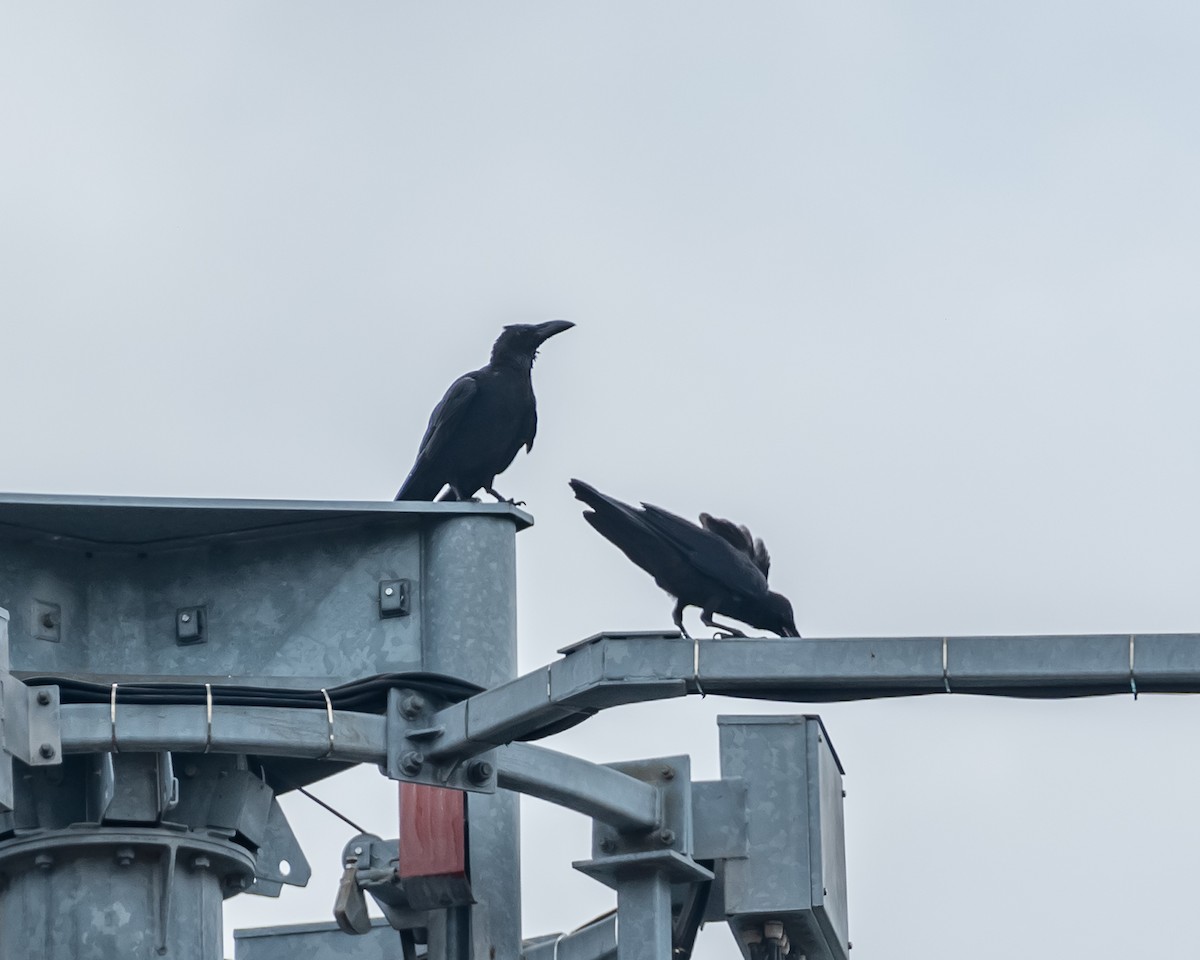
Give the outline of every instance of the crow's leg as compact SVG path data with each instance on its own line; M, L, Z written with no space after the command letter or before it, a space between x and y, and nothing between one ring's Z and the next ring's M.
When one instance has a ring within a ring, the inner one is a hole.
M745 638L746 634L737 628L714 622L713 617L714 611L710 610L703 610L701 616L701 622L708 627L725 632L732 637Z
M675 624L684 638L690 640L692 639L683 624L683 615L687 605L681 600L677 600L672 616Z
M491 486L485 486L484 488L487 493L495 498L499 502L507 503L514 506L526 506L525 501L518 501L504 497L500 494Z

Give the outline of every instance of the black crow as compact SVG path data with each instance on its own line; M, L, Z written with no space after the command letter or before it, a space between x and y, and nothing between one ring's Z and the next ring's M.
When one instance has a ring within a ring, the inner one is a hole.
M712 621L716 612L783 636L798 637L792 607L785 597L769 590L767 580L771 560L761 539L754 539L747 528L702 512L699 525L647 503L638 509L605 495L580 480L569 481L576 497L591 508L582 515L597 531L654 578L658 586L677 599L672 620L687 637L681 618L687 606L700 606L704 625L741 637L742 631Z
M506 326L494 344L489 364L456 380L433 411L413 467L396 496L396 500L434 500L445 485L450 486L446 499L469 500L482 488L499 501L505 500L494 488L495 476L507 469L522 446L531 451L537 428L536 402L530 374L538 349L549 337L574 327L569 321L555 320L539 324L521 324Z

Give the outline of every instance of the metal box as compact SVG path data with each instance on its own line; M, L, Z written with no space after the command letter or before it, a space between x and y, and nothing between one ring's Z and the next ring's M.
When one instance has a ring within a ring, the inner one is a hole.
M515 532L533 521L508 504L319 502L0 495L0 607L10 610L11 667L18 676L55 675L112 682L139 679L236 679L237 683L321 688L377 674L422 670L446 672L484 683L495 682L490 664L480 663L477 676L463 676L461 657L451 670L443 662L448 648L515 631Z
M808 960L846 960L849 951L841 765L818 716L722 716L718 718L722 779L740 778L746 785L747 856L725 860L723 885L724 911L745 956L750 957L749 943L761 933L764 923L782 921L795 956L803 955Z
M239 929L234 932L235 960L377 960L402 960L402 951L399 933L381 919L373 919L371 930L363 936L347 936L332 922L313 923L271 927ZM418 957L425 957L427 952L423 946L418 951Z

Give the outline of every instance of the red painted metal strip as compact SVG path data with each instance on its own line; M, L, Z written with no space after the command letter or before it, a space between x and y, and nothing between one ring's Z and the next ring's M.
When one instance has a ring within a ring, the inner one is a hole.
M466 876L466 842L465 795L463 791L410 783L400 783L399 790L400 835L397 873L400 878L435 876Z

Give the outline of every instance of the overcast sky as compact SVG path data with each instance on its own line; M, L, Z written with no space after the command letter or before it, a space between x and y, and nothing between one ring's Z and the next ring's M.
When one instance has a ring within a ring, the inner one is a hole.
M565 481L577 475L622 498L734 517L765 538L804 636L1197 631L1200 240L1199 7L1185 2L685 2L34 4L0 3L0 489L29 492L338 499L389 499L408 468L431 407L454 377L483 363L501 324L563 317L578 327L548 343L534 372L542 412L538 443L498 483L538 518L518 540L522 668L547 663L556 648L597 631L669 627L670 600L581 521ZM1200 776L1194 756L1200 701L1171 696L1035 703L954 696L819 707L846 768L850 926L856 960L1177 955L1194 927ZM716 777L716 714L812 708L709 699L617 709L550 743L599 761L690 752L697 777ZM538 802L523 806L526 935L570 929L613 904L611 892L569 868L588 853L588 823ZM316 870L308 890L228 904L227 928L329 918L347 829L299 797L286 806ZM374 831L394 836L395 787L371 768L316 788ZM735 956L727 930L712 927L701 937L701 960Z

